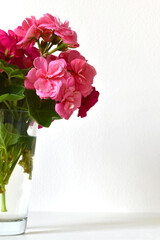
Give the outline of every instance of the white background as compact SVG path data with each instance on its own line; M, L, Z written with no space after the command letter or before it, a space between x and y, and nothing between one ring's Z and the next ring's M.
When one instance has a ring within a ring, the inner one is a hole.
M88 112L88 117L83 119L77 118L76 113L68 120L55 121L49 129L42 129L38 131L38 135L34 169L33 185L30 210L59 211L76 211L93 212L97 211L116 212L160 212L160 0L154 0L36 0L18 0L16 1L3 1L1 5L0 28L5 30L17 28L24 18L34 15L38 18L47 12L59 16L62 21L69 19L71 28L77 31L80 46L79 51L87 58L89 63L95 66L97 73L94 84L100 92L99 103Z

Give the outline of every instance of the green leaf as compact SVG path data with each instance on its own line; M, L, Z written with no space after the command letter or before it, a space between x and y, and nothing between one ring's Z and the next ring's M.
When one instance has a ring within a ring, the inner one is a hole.
M24 172L24 173L28 173L29 175L29 179L33 178L32 177L33 161L33 156L31 152L29 151L24 151L26 152L22 153L22 158L19 162L19 164L22 168L23 166Z
M25 88L24 86L16 85L10 85L10 86L6 88L3 91L6 93L1 95L0 96L0 102L3 102L5 100L12 101L16 100L20 100L24 98L25 96L24 94Z
M35 149L36 137L33 137L28 135L26 136L20 136L19 141L17 141L21 144L19 145L26 146L23 149L22 155L22 159L19 161L19 165L23 167L24 171L24 172L29 174L29 179L33 178L32 177L33 160L34 151Z
M6 73L2 72L1 74L0 72L0 95L7 93L5 91L6 85L6 81L8 84L8 80L6 79L8 79Z
M18 69L20 68L16 65L9 64L4 60L0 59L0 69L1 67L5 67L9 66L13 69Z
M16 78L24 80L25 79L25 75L29 72L28 71L27 69L21 69L16 65L9 64L5 61L4 60L0 60L0 69L2 69L8 76L8 78Z
M30 90L26 90L25 94L26 94L29 109L29 113L32 118L40 125L45 127L49 127L53 119L61 119L61 118L55 110L55 101L50 99L47 99L43 100L38 97L34 91Z
M9 65L13 67L11 68L17 68L18 70L19 67L17 65L9 64L4 60L0 59L0 61L4 66L8 66Z
M27 135L26 136L22 135L18 138L20 139L17 141L22 145L24 145L25 143L27 150L28 150L32 152L33 155L34 153L35 145L36 141L36 137L31 136Z
M1 69L7 74L9 78L16 78L23 79L24 81L25 77L23 73L22 73L20 69L14 69L8 66L7 67L3 66L0 66Z
M11 124L7 123L6 124L0 123L0 149L5 149L5 151L8 147L17 143L19 138L19 134L17 132Z
M25 77L31 69L33 67L28 68L30 69L21 69L21 71Z

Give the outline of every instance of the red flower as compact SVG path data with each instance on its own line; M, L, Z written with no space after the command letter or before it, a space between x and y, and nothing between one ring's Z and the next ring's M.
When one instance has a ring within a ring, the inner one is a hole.
M78 116L79 117L81 117L82 118L87 116L87 111L92 107L98 102L99 92L95 90L95 88L94 86L92 91L91 94L86 97L82 97L81 105L79 109Z
M12 64L16 65L20 68L28 68L32 66L33 66L33 62L34 58L39 56L40 54L37 48L33 47L29 47L28 49L19 49L17 46L17 44L20 38L11 30L9 30L7 34L4 30L0 30L0 59L6 60L8 64Z

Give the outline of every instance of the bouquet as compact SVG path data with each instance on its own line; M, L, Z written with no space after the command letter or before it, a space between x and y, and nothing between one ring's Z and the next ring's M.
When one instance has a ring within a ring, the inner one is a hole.
M54 119L63 119L68 120L76 109L78 112L78 117L85 117L88 111L98 100L99 93L93 86L93 80L96 74L95 68L89 64L85 58L75 48L79 47L77 40L77 33L71 29L67 20L63 24L59 18L53 16L47 13L37 20L34 16L25 19L14 31L10 30L7 32L0 30L0 108L1 112L0 129L0 192L2 195L2 212L8 211L5 204L5 196L6 186L15 167L18 164L24 168L24 172L28 173L31 180L33 149L35 142L35 138L29 135L28 128L34 122L38 123L39 127L49 127ZM17 123L21 120L23 127L17 128ZM4 112L5 110L9 111L10 116L6 118ZM21 111L24 111L23 118Z

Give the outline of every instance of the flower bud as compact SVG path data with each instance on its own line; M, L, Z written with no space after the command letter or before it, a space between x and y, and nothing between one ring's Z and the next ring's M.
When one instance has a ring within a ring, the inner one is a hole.
M62 51L66 51L68 48L68 44L64 43L65 42L60 42L58 45L58 50Z
M51 43L55 45L59 43L60 39L61 38L53 33L51 38L50 41L51 42L53 42Z
M42 40L40 45L42 49L45 49L47 45L47 42L43 40Z

